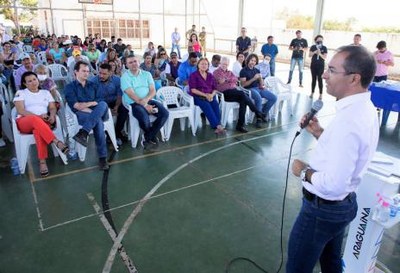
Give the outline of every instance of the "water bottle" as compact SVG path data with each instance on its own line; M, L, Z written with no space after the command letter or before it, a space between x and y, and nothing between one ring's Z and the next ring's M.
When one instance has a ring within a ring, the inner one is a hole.
M382 203L382 207L381 209L378 217L380 222L383 223L388 221L390 217L390 211L389 202L387 202L383 200Z
M14 157L10 160L10 164L13 175L20 175L20 171L17 158Z
M390 204L390 217L396 217L397 214L400 209L400 194L396 194L396 195L392 197L392 202Z

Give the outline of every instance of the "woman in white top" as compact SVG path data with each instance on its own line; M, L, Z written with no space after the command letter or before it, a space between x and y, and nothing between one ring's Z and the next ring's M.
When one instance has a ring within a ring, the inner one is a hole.
M60 140L56 138L52 130L55 126L57 109L53 97L49 91L39 89L39 81L37 76L34 72L28 71L23 74L21 78L21 87L26 89L18 90L14 98L14 103L18 113L18 116L16 120L17 126L21 133L29 134L33 134L35 139L37 148L40 165L40 173L42 177L48 176L49 174L48 168L46 163L46 159L48 155L47 148L48 144L53 143L65 154L69 151L68 147Z
M244 53L240 52L238 52L236 58L237 61L233 63L232 71L235 76L238 77L239 77L241 69L243 68L243 64L245 59L245 57Z

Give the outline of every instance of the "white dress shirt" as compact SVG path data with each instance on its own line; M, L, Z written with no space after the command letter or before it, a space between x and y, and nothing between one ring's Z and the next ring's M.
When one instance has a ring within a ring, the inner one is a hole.
M317 144L310 159L310 167L317 172L312 173L311 184L303 181L303 186L310 192L326 200L342 200L350 193L355 191L373 156L376 150L379 137L379 124L376 109L373 105L370 99L370 92L365 92L346 97L336 102L336 116L333 120L320 136Z

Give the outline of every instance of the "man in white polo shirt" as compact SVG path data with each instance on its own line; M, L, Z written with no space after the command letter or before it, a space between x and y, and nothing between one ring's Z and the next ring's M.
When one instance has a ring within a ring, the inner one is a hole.
M336 116L325 130L321 126L315 116L306 128L318 141L308 164L295 158L292 165L292 171L295 176L300 176L303 187L303 204L290 235L288 246L288 259L286 269L286 273L312 273L315 265L319 259L322 273L342 273L341 249L345 228L355 218L357 211L357 201L355 192L376 150L379 137L379 124L375 108L371 101L368 87L375 74L376 66L374 58L364 47L350 46L340 47L329 63L328 68L323 74L329 94L337 98L336 107Z
M140 128L144 131L144 149L150 149L155 148L158 143L157 137L156 136L167 120L169 115L168 110L159 102L153 99L156 93L155 88L154 81L150 73L139 68L140 63L137 57L131 55L126 58L126 62L129 70L124 73L121 78L121 88L123 92L123 98L125 105L130 105L132 108L132 115L138 120ZM153 124L150 123L149 115L153 115L157 117Z

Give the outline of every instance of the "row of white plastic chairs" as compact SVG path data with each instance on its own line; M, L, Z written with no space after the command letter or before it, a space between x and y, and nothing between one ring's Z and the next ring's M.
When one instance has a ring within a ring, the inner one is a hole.
M287 100L287 109L289 114L293 116L292 99L293 92L291 84L285 84L278 78L273 76L265 78L264 82L267 89L274 93L277 97L277 101L273 107L270 111L269 115L272 119L276 117L283 107L283 102ZM219 93L221 113L221 124L224 128L228 122L231 112L231 111L235 111L233 118L237 117L239 107L239 103L235 102L228 102L225 100L223 92ZM254 113L248 108L246 112L246 123L251 123L254 118ZM199 118L201 110L197 105L195 108L195 125L197 126L201 120ZM175 85L182 89L186 93L188 93L188 86L184 86L180 84L179 78L176 78ZM250 91L238 85L238 86L242 91L247 93L254 102ZM266 99L262 98L262 104L267 103Z

